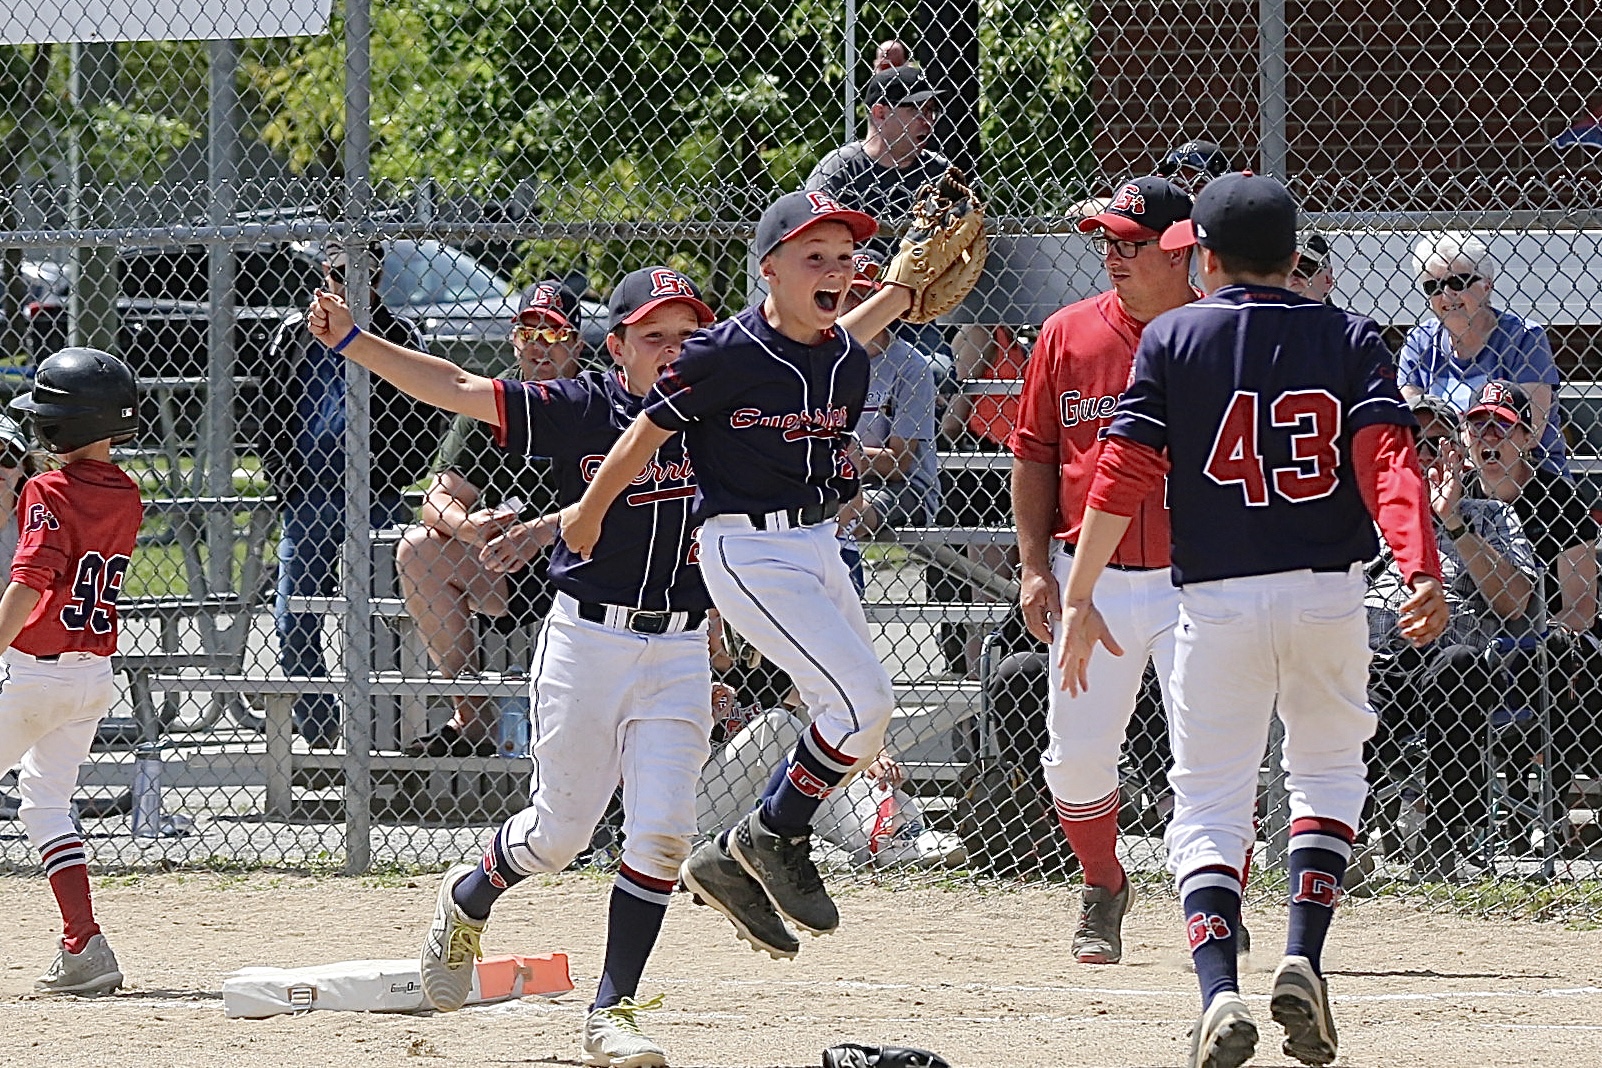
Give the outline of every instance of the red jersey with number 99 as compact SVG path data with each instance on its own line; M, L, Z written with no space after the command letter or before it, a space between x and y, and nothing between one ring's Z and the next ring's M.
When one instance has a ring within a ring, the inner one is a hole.
M10 579L41 592L42 597L13 646L21 651L39 657L78 651L110 656L117 648L117 602L144 513L137 485L116 465L95 460L78 460L60 469L35 476L25 483L17 507L19 537Z

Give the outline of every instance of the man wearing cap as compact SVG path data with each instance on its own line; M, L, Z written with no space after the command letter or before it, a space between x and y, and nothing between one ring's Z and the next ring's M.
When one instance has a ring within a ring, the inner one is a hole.
M552 593L542 568L523 567L511 574L489 569L482 558L490 544L503 538L529 557L552 542L555 523L537 521L556 507L555 487L546 458L513 455L495 446L490 425L465 416L456 416L435 461L433 478L424 498L420 523L408 528L396 551L396 566L407 607L435 667L446 678L477 670L477 646L473 626L475 612L502 625L535 626L550 611ZM515 363L498 377L518 381L546 381L578 375L581 350L579 296L561 283L547 279L530 287L509 331ZM405 743L406 755L449 756L494 755L489 700L464 696L455 698L453 717L434 731Z
M1400 633L1421 646L1445 629L1447 611L1407 409L1397 389L1394 360L1374 322L1299 297L1285 288L1296 253L1296 204L1274 179L1239 172L1214 179L1198 194L1189 219L1166 228L1154 247L1175 252L1196 245L1204 298L1159 316L1142 332L1132 381L1118 401L1088 494L1063 600L1060 676L1072 695L1092 685L1089 668L1099 643L1116 656L1145 635L1111 628L1093 598L1150 494L1166 485L1172 527L1172 579L1181 591L1171 688L1175 807L1166 839L1202 996L1202 1014L1192 1032L1190 1068L1237 1068L1255 1052L1258 1028L1240 994L1236 953L1243 863L1251 844L1259 771L1272 716L1285 723L1283 755L1291 801L1287 951L1273 977L1269 1009L1286 1033L1284 1052L1309 1065L1332 1064L1338 1048L1320 958L1366 795L1362 749L1375 728L1366 693L1369 662L1362 563L1378 554L1375 519L1396 553L1411 593L1400 609Z
M1298 245L1298 259L1288 278L1288 287L1294 292L1311 300L1330 303L1329 297L1334 285L1333 267L1328 239L1323 234L1309 233L1302 236Z
M1402 757L1408 739L1422 735L1426 742L1426 810L1420 854L1413 859L1421 878L1452 880L1464 874L1460 864L1473 856L1471 840L1485 819L1486 778L1481 746L1488 716L1506 702L1503 682L1493 676L1483 654L1495 637L1529 631L1537 566L1532 547L1513 509L1503 501L1469 496L1460 416L1447 400L1424 393L1407 402L1419 425L1416 445L1430 493L1433 538L1442 570L1450 620L1441 638L1420 648L1408 639L1398 623L1411 594L1394 554L1386 546L1366 569L1369 579L1365 597L1371 650L1370 697L1379 719L1370 767L1399 776L1410 774Z
M562 871L587 844L621 780L624 794L624 852L610 895L605 953L597 994L585 1021L582 1049L588 1065L665 1066L665 1052L640 1029L639 1014L660 1004L660 999L637 1000L638 985L659 934L678 871L695 831L697 777L708 756L712 719L705 619L711 604L696 563L692 503L698 483L678 438L651 452L647 471L609 511L607 536L582 557L558 538L548 568L557 598L536 646L531 684L533 777L529 807L505 821L478 862L456 864L443 877L420 958L423 993L440 1012L459 1009L471 990L481 937L496 899L531 875ZM347 308L325 296L312 309L309 326L319 338L415 396L491 425L496 445L514 454L550 456L561 503L577 500L608 450L645 404L645 395L689 339L714 319L694 284L682 273L660 265L631 272L612 290L607 348L616 366L565 379L512 381L475 376L446 361L398 347L354 329ZM527 563L517 545L500 538L481 557L492 571Z
M258 445L262 471L273 485L281 510L275 623L280 645L279 666L290 677L321 677L327 674L322 645L323 615L290 611L292 598L333 596L341 544L345 535L345 371L343 359L307 333L302 312L287 316L268 343L259 394L261 435ZM378 530L409 518L403 495L405 489L424 475L444 424L437 410L412 399L386 383L375 381L371 385L368 472L371 490L371 527ZM412 321L394 314L381 300L379 290L384 254L381 244L369 245L371 332L393 343L424 351L422 335ZM295 699L294 718L297 730L314 747L332 747L339 738L339 714L331 694L306 694ZM324 291L343 297L349 254L343 245L333 244L326 249Z
M1090 482L1114 408L1129 382L1136 349L1146 325L1162 313L1189 303L1198 295L1189 283L1190 250L1163 251L1156 245L1162 233L1191 214L1191 197L1164 178L1144 177L1125 184L1102 212L1079 223L1099 252L1111 287L1100 295L1067 306L1046 319L1026 369L1018 422L1008 442L1013 453L1012 500L1019 545L1021 607L1030 634L1050 646L1060 634L1060 584L1067 576ZM1095 682L1090 692L1070 697L1053 674L1047 706L1048 746L1041 758L1061 826L1083 867L1086 885L1072 952L1083 963L1117 963L1121 958L1121 925L1132 891L1115 851L1118 834L1118 759L1148 659L1154 659L1166 699L1179 597L1169 578L1169 519L1160 488L1140 503L1140 518L1117 549L1113 581L1102 595L1102 607L1132 654L1119 658L1099 652L1090 669Z

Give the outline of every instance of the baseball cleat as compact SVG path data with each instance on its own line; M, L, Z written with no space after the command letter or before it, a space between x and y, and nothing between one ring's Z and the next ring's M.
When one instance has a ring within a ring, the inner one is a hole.
M1255 1051L1258 1035L1257 1027L1240 995L1232 990L1217 995L1201 1016L1192 1032L1189 1068L1237 1068L1251 1058Z
M421 981L425 997L436 1010L443 1012L456 1011L464 1005L470 993L475 975L475 962L481 956L480 941L487 922L472 919L463 913L451 895L456 883L476 869L474 864L460 863L451 867L442 878L437 897L434 918L420 954Z
M586 1064L603 1068L667 1068L668 1062L663 1048L643 1033L636 1019L637 1013L659 1009L663 1002L662 994L642 1002L626 997L619 1004L592 1011L586 1019L583 1047Z
M1317 975L1306 956L1286 956L1273 976L1270 1005L1272 1018L1284 1028L1286 1035L1282 1048L1284 1053L1307 1065L1322 1066L1332 1064L1337 1054L1337 1035L1328 1003L1326 980Z
M44 994L69 994L89 996L111 993L120 987L124 978L114 953L103 935L97 934L91 937L79 953L70 953L63 942L55 959L45 973L34 983L34 992Z
M1072 944L1073 953L1080 963L1095 964L1115 964L1121 960L1122 952L1121 930L1124 917L1133 899L1132 882L1126 877L1124 886L1118 894L1111 894L1103 887L1086 886L1083 891L1080 920Z
M729 835L729 852L745 871L759 884L780 914L802 929L816 935L828 934L838 927L839 917L837 908L825 889L821 876L811 858L811 834L789 837L776 834L761 823L759 808L737 824Z
M715 909L731 921L739 937L758 951L765 952L775 959L794 959L801 944L786 926L761 887L719 844L715 838L697 847L681 866L680 881L694 896L695 902Z

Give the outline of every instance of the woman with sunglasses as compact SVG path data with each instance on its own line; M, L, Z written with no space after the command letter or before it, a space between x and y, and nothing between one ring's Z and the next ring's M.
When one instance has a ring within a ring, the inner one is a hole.
M1534 454L1543 468L1568 476L1567 461L1557 408L1557 388L1561 381L1549 341L1542 325L1491 305L1491 297L1497 266L1484 241L1469 232L1449 231L1419 239L1413 250L1416 277L1433 315L1408 334L1398 361L1400 390L1408 400L1425 393L1445 398L1460 412L1466 409L1475 392L1492 378L1515 382L1529 394L1533 412L1533 430L1539 444Z

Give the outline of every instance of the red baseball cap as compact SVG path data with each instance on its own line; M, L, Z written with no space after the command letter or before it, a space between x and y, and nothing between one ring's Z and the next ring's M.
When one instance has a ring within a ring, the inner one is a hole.
M1136 179L1122 186L1103 211L1080 221L1077 228L1086 234L1101 228L1118 240L1144 241L1155 239L1176 222L1189 218L1192 206L1191 196L1166 179L1156 175Z

